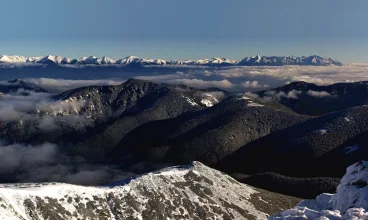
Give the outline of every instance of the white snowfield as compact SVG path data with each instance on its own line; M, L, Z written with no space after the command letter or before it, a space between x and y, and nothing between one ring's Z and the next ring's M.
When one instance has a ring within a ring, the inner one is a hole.
M269 215L259 210L273 203L268 197L264 197L252 187L239 183L232 178L220 172L207 167L198 162L194 162L190 165L169 168L146 174L102 187L89 187L58 183L18 184L0 185L0 219L21 219L25 220L64 219L267 219Z
M271 216L269 219L273 220L278 219L318 219L322 220L352 219L356 220L361 219L368 219L368 162L363 161L354 164L347 168L347 172L342 179L340 184L338 185L336 194L321 194L314 200L305 200L299 203L295 208L284 211L280 215Z
M212 95L208 93L204 93L198 97L194 97L192 98L182 95L182 99L183 97L189 104L193 106L197 106L202 105L206 107L211 107L214 105L219 103L218 99Z

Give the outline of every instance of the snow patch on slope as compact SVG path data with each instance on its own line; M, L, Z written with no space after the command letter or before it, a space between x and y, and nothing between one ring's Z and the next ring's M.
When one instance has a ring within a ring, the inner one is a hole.
M323 135L327 133L327 129L323 129L325 128L321 129L320 129L316 131L315 132L319 134Z
M187 102L193 106L198 106L198 104L191 98L184 96L182 96Z
M248 105L248 106L253 107L263 107L264 105L257 103L251 100L252 99L246 96L242 96L242 97L237 98L237 100L243 100L247 101Z

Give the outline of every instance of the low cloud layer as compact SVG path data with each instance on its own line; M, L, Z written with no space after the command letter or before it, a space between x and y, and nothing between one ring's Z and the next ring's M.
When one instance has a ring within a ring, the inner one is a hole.
M303 81L313 83L320 85L326 85L341 82L351 82L368 80L368 64L347 64L342 66L246 66L226 67L184 66L160 66L148 68L126 69L114 69L105 68L80 70L74 74L73 69L65 68L57 71L65 71L60 73L52 75L52 78L45 78L45 74L40 74L42 78L29 78L26 73L22 78L52 93L58 93L74 88L92 85L115 85L120 84L130 78L135 78L149 80L154 82L173 83L180 83L199 88L212 87L217 87L231 91L239 92L254 91L278 87L294 81ZM65 79L62 77L75 78L75 80L69 79ZM83 79L84 77L89 79Z
M292 90L287 93L283 92L284 91L278 92L277 92L274 90L272 90L266 91L262 97L261 98L258 94L250 92L246 92L244 95L248 97L256 99L260 101L261 102L267 102L278 101L283 98L290 99L298 99L300 94L302 94L302 91L300 91L293 89L295 90Z
M200 79L176 79L174 80L168 80L167 83L179 84L183 84L197 88L205 88L214 87L226 89L230 89L235 85L226 79L217 81L216 80L208 81Z
M62 79L42 78L30 78L23 80L25 81L33 84L46 90L51 93L60 93L68 90L77 88L82 87L94 85L117 85L121 84L125 82L125 80L119 79L110 79L88 80L74 80Z
M232 91L242 92L261 90L278 87L296 81L303 81L320 85L327 85L342 82L352 82L368 80L368 64L350 64L341 66L246 66L214 68L180 68L180 71L172 67L163 67L156 69L150 74L145 73L143 77L138 74L137 78L149 80L156 82L175 83L180 83L199 88L214 86Z
M261 84L257 81L248 81L250 80L246 81L242 83L241 82L241 86L245 88L246 89L250 88L257 89L262 89L262 88L264 89L269 87L269 85L265 84L263 85Z
M85 107L86 101L84 100L76 100L72 102L66 102L52 99L52 95L48 93L42 93L21 89L19 89L15 92L2 94L0 98L0 123L13 123L13 125L19 123L32 130L33 134L38 132L45 133L59 131L67 127L73 127L73 129L83 129L94 125L93 121L88 119L84 112L80 111ZM24 124L30 125L28 127ZM24 95L25 92L28 95ZM2 129L7 129L3 127Z
M135 174L134 173L121 171L112 165L91 164L81 157L76 157L72 158L61 153L59 147L54 144L46 143L34 146L32 145L17 144L7 145L0 141L0 180L4 182L48 182L52 181L59 182L64 182L76 184L91 185L96 185L110 183L115 181L122 180Z
M266 98L267 96L270 97L274 97L274 99L279 100L282 98L298 99L298 95L301 94L301 91L295 90L296 89L292 90L287 93L281 91L281 92L276 93L275 91L271 90L266 92L265 94Z
M0 107L0 121L6 122L13 121L22 120L20 119L28 120L31 116L27 113L34 111L49 102L51 102L50 98L50 94L46 93L38 93L31 91L26 92L30 95L25 96L20 93L24 92L26 91L20 88L17 92L8 94L4 94L1 96Z
M263 96L259 96L257 93L249 92L245 92L245 96L256 99L261 102L269 102L278 101L281 99L299 99L299 96L303 94L303 95L307 95L312 96L318 98L323 98L331 96L331 94L325 91L317 91L309 90L303 93L302 91L296 90L294 89L286 93L282 91L278 92L274 90L269 90L264 93Z
M327 97L331 96L331 94L325 91L316 91L311 90L307 91L307 94L311 96L320 98Z

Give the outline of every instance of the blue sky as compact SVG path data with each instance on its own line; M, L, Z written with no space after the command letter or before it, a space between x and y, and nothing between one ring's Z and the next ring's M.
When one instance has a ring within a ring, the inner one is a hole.
M83 55L118 57L133 55L144 57L171 59L183 59L219 56L237 59L252 55L310 55L315 54L335 58L345 62L368 62L368 30L367 26L368 16L366 12L368 1L324 0L254 0L250 1L244 0L200 0L175 1L171 0L103 0L66 0L60 1L38 0L13 0L4 2L0 8L0 16L2 17L0 41L0 54L35 56L49 54L78 58Z

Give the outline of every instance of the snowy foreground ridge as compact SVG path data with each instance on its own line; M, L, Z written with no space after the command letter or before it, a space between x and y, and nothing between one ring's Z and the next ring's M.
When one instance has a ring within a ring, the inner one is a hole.
M57 183L37 184L30 184L0 185L0 219L132 219L267 219L269 215L265 212L278 205L273 198L265 196L264 192L260 193L254 188L239 183L232 178L218 171L209 168L198 162L194 162L190 165L169 168L146 174L107 186L101 187L88 187ZM276 212L283 211L281 206Z
M354 164L347 168L347 172L341 181L341 182L337 188L336 194L321 194L314 200L305 200L299 203L295 208L285 211L278 215L270 217L270 219L322 219L326 220L331 219L368 219L368 162L363 161Z

